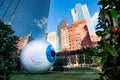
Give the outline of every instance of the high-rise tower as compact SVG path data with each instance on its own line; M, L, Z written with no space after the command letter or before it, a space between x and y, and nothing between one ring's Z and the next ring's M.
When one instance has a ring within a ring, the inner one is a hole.
M1 8L0 12L1 12L0 16L0 20L8 24L9 25L11 25L12 21L13 21L14 17L15 16L19 6L20 6L21 0L15 0L17 1L11 0L9 1L3 0L1 1L0 2L0 10Z
M61 51L61 27L68 25L68 21L67 18L64 18L64 19L60 21L59 25L57 27L57 42L58 44L57 43L58 51L58 52Z
M85 19L88 27L89 34L91 35L95 35L95 32L93 24L92 24L90 15L86 4L84 5L82 5L79 3L75 5L75 8L71 9L72 19L73 17L73 22L74 22Z
M77 4L76 3L75 8L71 9L71 13L73 18L73 22L80 20L83 20L84 18L83 10L82 9L82 5L81 4Z

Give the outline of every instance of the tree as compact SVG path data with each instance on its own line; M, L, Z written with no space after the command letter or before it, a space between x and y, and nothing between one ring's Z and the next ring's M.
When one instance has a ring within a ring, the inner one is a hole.
M16 48L17 44L16 46L18 38L18 37L14 35L14 31L10 28L10 25L7 25L0 21L0 80L9 80L11 72L14 68L12 67L14 66L13 62L15 58L16 50L17 52L17 46Z
M119 73L120 75L120 0L100 0L98 3L98 5L101 5L101 8L99 13L99 17L98 20L99 18L98 24L96 29L97 29L96 35L97 33L97 35L102 37L102 39L99 43L99 46L96 47L97 50L94 51L96 51L96 55L101 59L102 67L102 73L100 75L100 79L98 80L120 80Z

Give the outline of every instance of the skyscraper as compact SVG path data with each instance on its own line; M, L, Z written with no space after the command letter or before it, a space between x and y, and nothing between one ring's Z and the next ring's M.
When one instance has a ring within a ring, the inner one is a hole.
M58 45L57 43L58 51L58 52L61 51L61 27L68 25L68 21L67 18L63 18L65 19L62 19L57 27L57 41Z
M82 5L81 4L77 4L76 3L75 8L71 9L71 13L73 18L73 22L84 19L84 13L83 15Z
M11 26L11 28L15 31L15 35L20 36L18 37L25 36L31 32L34 39L46 38L45 37L47 27L48 17L49 12L50 0L33 0L35 1L31 0L0 0L0 20L4 22L6 24L12 25ZM29 2L29 6L28 4Z
M85 19L87 24L88 30L90 35L95 35L95 32L93 24L92 24L90 15L86 4L84 5L82 5L79 3L75 5L75 8L71 9L72 19L73 17L73 22Z
M0 20L6 23L7 24L11 25L12 21L13 21L14 17L15 16L17 11L18 11L18 7L20 6L21 0L15 0L17 1L11 0L8 1L2 0L0 2L0 9L1 7L0 14Z

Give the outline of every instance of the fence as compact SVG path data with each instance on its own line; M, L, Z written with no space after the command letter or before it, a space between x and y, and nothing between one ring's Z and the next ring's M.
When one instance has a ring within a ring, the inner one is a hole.
M53 66L52 70L55 71L60 71L74 69L82 68L86 68L87 66L87 68L92 67L96 67L100 65L97 63L95 58L97 57L89 55L89 52L88 54L89 50L88 52L84 51L86 52L75 51L71 51L69 52L62 52L58 53L56 61Z

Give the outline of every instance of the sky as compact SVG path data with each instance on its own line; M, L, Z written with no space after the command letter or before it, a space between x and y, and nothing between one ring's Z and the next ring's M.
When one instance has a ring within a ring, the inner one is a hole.
M97 23L97 19L99 11L99 6L97 4L99 0L20 0L20 4L15 15L14 14L14 18L11 24L12 29L14 30L16 35L19 36L27 36L31 32L34 39L39 39L44 37L45 36L45 32L51 32L56 31L57 27L61 20L65 18L65 17L68 18L69 25L70 23L71 25L72 21L71 9L75 7L75 4L80 3L83 5L83 4L87 4L89 12L90 12L91 19L94 24L94 27ZM12 0L5 0L5 1L3 5L1 6L2 1L4 1L4 0L0 0L0 20L3 15L5 11L8 8L5 6L8 6ZM5 15L5 20L2 21L6 22L8 21L15 8L19 0L13 0L12 7L11 6L8 12L6 17Z
M50 5L49 13L48 22L48 27L47 32L49 32L56 31L57 27L57 26L60 22L62 19L66 17L68 20L69 24L73 23L72 22L72 20L71 9L75 7L75 4L79 3L83 4L81 5L87 4L88 8L91 18L92 21L94 25L94 28L97 23L98 14L100 9L100 5L99 7L97 4L99 0L51 0Z

